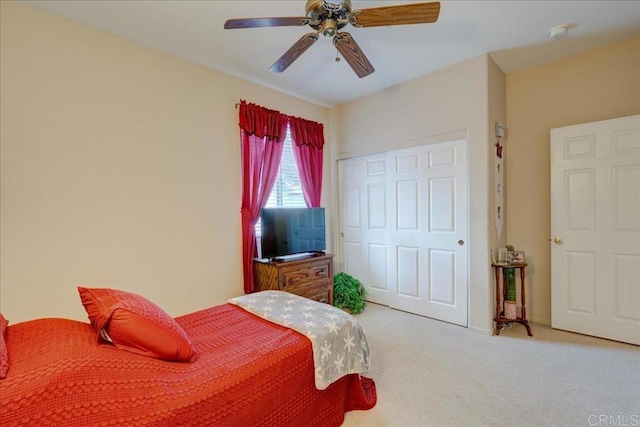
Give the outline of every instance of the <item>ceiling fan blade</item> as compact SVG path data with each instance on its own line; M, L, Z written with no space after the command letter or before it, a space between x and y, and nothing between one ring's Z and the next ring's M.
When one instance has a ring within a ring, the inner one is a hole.
M318 32L312 32L304 35L281 57L269 68L269 71L274 72L282 72L285 70L310 47L318 40Z
M345 32L340 32L334 37L333 42L337 49L358 76L358 77L362 78L376 71L358 45L349 33Z
M267 18L257 18L235 19L227 20L224 25L225 30L226 29L255 28L262 27L292 26L301 26L309 23L309 18L305 17L269 17Z
M440 8L440 2L423 3L383 7L364 9L359 11L357 10L353 12L350 18L351 24L357 27L368 27L398 25L436 22L439 16Z

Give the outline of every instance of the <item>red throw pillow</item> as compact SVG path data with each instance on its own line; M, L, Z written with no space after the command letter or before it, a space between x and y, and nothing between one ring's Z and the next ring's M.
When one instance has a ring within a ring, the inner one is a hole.
M8 322L4 316L0 312L0 379L6 378L7 373L9 369L8 350L5 338L5 334L8 324Z
M158 306L141 296L128 292L105 288L90 288L78 287L81 300L92 325L98 333L98 342L110 341L118 348L139 354L164 360L186 362L191 360L195 354L193 347L187 335L177 322Z

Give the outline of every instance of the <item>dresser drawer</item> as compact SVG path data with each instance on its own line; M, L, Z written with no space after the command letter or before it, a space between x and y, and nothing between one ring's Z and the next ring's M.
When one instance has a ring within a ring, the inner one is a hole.
M319 281L325 282L332 277L330 277L330 269L328 263L318 263L307 266L291 268L282 268L280 274L280 282L282 290L293 291L295 288L308 286Z
M332 305L333 301L333 288L332 283L327 283L327 284L319 287L315 287L303 290L298 295L314 300L324 303Z

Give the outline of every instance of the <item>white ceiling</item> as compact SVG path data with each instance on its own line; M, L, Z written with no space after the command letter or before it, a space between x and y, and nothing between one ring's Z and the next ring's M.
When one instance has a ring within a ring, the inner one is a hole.
M322 37L283 73L272 73L266 70L303 34L314 31L308 27L284 27L223 30L226 19L305 15L305 0L287 1L265 0L261 1L117 0L56 0L25 0L24 2L64 17L135 41L218 70L226 72L324 106L331 106L367 95L442 68L488 52L505 73L509 73L628 38L640 36L640 1L523 1L442 1L439 20L435 23L384 27L356 28L349 25L342 29L351 33L377 71L360 80L344 60L335 62L336 52L330 39ZM353 9L412 3L416 1L367 1L351 0ZM569 37L554 41L549 38L548 29L565 24L570 25Z

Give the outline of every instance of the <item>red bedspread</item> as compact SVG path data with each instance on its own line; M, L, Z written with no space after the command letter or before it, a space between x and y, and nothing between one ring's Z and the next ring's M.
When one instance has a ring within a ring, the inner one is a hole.
M173 363L150 358L96 344L96 335L90 324L64 319L42 319L21 323L8 327L7 334L10 368L6 379L0 381L0 423L3 427L17 425L54 425L77 426L119 425L146 425L163 426L206 425L253 426L299 425L338 426L344 421L344 411L372 408L376 402L376 390L372 380L354 375L344 377L321 392L314 386L314 368L310 341L296 332L261 319L233 305L225 304L176 318L195 346L198 356L193 363Z

